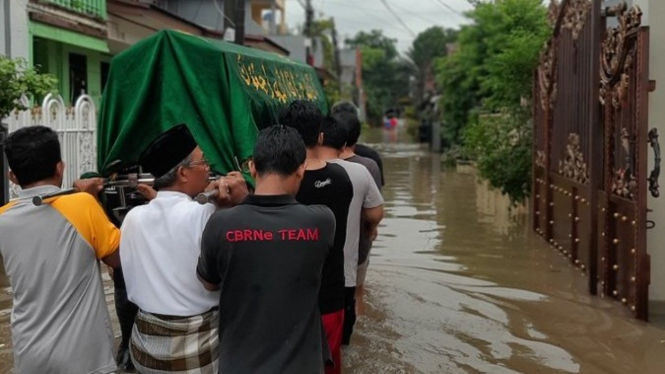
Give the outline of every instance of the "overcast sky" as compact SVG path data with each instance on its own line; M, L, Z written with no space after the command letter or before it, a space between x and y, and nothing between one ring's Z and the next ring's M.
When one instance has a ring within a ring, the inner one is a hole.
M384 0L402 20L405 25L404 27L386 6L382 0L312 0L316 18L325 18L334 17L338 31L341 48L346 37L351 37L360 31L369 31L373 29L382 29L385 35L397 39L397 47L400 52L406 52L412 44L415 35L432 26L440 26L450 28L456 28L469 21L459 14L473 7L465 0ZM304 23L305 12L298 0L286 0L286 22L291 30Z

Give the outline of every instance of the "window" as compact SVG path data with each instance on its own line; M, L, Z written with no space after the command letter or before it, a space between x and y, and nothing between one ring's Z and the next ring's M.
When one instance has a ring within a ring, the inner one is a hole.
M70 97L70 103L74 104L78 97L87 93L87 57L84 55L69 53Z

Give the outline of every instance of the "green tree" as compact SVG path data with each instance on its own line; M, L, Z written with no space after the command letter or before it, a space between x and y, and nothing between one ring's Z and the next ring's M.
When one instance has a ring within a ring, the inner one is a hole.
M0 55L0 120L6 117L15 109L22 110L27 109L19 101L24 94L29 99L38 98L44 96L53 90L57 81L54 76L47 74L40 74L33 68L29 67L26 60L21 58L15 59Z
M355 37L344 41L347 46L360 48L362 55L362 67L363 83L367 97L367 111L369 122L376 125L381 123L383 113L386 108L397 105L400 99L409 95L409 78L413 71L413 64L399 56L395 44L397 40L386 37L380 30L373 30L369 32L360 31Z
M457 52L437 61L437 78L442 90L442 100L445 144L463 144L466 152L476 158L480 176L488 180L491 185L502 190L515 202L523 200L529 194L531 165L531 130L529 126L533 72L537 65L540 51L551 30L547 23L547 11L540 0L497 0L475 2L473 10L466 15L474 21L461 29L456 42Z
M458 31L451 29L445 29L439 26L435 26L429 28L417 35L407 55L415 66L416 71L417 87L416 99L418 103L423 99L425 82L433 73L433 66L434 60L447 55L448 45L456 40Z
M387 60L391 60L399 55L395 45L397 41L396 39L386 37L381 30L376 30L376 29L369 32L361 31L352 38L344 40L346 45L353 47L363 47L381 50L384 52L384 58Z

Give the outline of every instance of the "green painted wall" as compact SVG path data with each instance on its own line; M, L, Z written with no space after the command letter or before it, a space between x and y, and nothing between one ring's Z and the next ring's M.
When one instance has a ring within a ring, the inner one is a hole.
M67 105L73 105L70 99L71 93L70 80L69 57L71 53L78 54L86 56L87 68L87 94L91 96L98 107L100 105L102 92L101 77L101 63L110 61L113 56L97 51L83 48L47 39L35 37L33 49L33 64L41 66L41 71L53 74L58 78L58 91L63 97Z

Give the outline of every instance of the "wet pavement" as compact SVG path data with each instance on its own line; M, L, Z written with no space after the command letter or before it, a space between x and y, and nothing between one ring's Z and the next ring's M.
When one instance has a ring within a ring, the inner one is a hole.
M345 373L526 373L594 373L641 374L665 372L665 329L632 319L617 303L587 294L585 276L576 270L562 257L529 231L526 208L509 209L507 200L478 182L474 169L467 165L448 170L422 145L391 143L396 138L376 132L368 140L384 156L386 214L373 249L367 279L366 314L360 317L350 346L344 349ZM11 340L9 326L11 295L6 279L0 277L0 373L12 373ZM113 285L105 273L105 290L117 336L119 329L113 307Z

